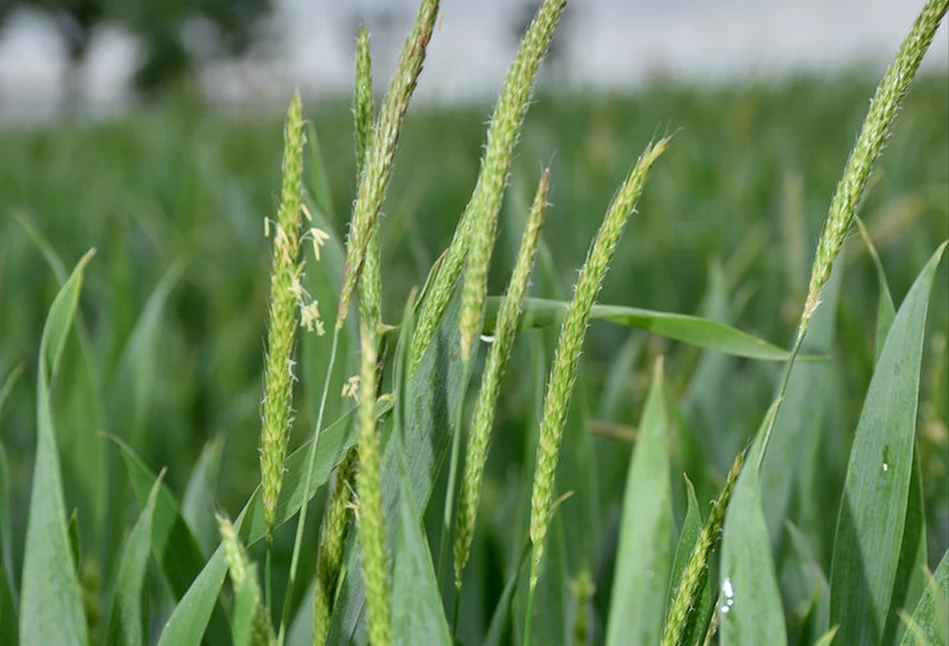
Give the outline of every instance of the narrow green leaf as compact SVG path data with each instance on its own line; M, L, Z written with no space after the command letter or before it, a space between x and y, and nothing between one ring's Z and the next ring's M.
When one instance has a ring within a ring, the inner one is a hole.
M855 220L875 267L880 292L878 304L874 347L875 351L874 356L879 358L884 343L895 316L896 310L889 288L887 280L880 257L860 217L855 215Z
M318 133L313 122L306 122L307 140L310 155L309 164L304 165L308 170L306 181L309 195L313 198L315 204L327 221L332 222L336 221L332 206L332 198L329 181L326 174L319 142Z
M13 574L13 569L10 522L8 463L5 448L0 441L0 644L18 644L17 628L18 624L16 605L16 595ZM0 407L2 407L2 396L0 396ZM4 389L10 382L9 377Z
M830 646L834 641L838 629L835 625L827 631L815 644L814 646Z
M205 564L206 560L190 528L183 518L176 499L164 483L160 483L152 525L151 548L175 599L181 599ZM133 449L117 438L109 437L119 448L128 473L133 491L138 502L143 507L147 505L152 485L156 480L156 474L149 469Z
M392 630L393 644L410 646L415 644L438 645L451 645L451 639L428 545L414 501L407 490L408 486L404 481L400 501L399 528L394 559L394 574L392 594Z
M108 631L107 643L119 646L139 646L145 642L143 629L147 618L143 612L142 595L151 544L152 526L158 496L164 474L164 470L155 481L151 489L147 502L129 536L121 562L118 577L118 583L113 602Z
M37 394L37 449L26 537L20 606L20 629L21 643L30 646L88 644L88 637L80 590L70 549L56 438L50 402L50 382L55 376L77 305L85 266L94 252L90 251L79 261L70 277L60 290L49 311L41 340Z
M132 446L137 446L156 390L154 382L156 374L161 372L155 369L161 352L161 318L172 290L184 273L186 262L178 261L171 265L152 292L127 341L113 383L113 390L117 404L125 415L120 418L120 423L124 425L123 435Z
M758 467L764 432L771 424L776 413L777 401L766 415L738 481L726 514L723 532L720 585L720 641L721 645L765 644L774 645L786 643L787 633L764 514L762 510Z
M683 569L688 561L705 522L700 510L692 483L686 475L685 479L687 494L687 511L680 534L673 562L666 604L666 611L673 591L678 587ZM713 604L708 574L706 570L694 608L687 618L688 624L683 632L684 642L690 644L698 642L704 633L709 613Z
M158 642L158 646L198 646L201 642L218 598L219 593L228 569L228 566L223 547L219 547L214 553L175 608L164 627ZM239 527L241 519L235 520L235 527Z
M673 532L672 499L668 450L668 420L663 394L663 373L661 359L656 366L652 387L644 411L626 485L612 593L606 643L612 646L623 644L658 644L661 632L670 570L673 558Z
M72 560L75 565L77 574L78 575L81 557L80 541L78 519L78 510L74 509L69 518L67 525L67 532Z
M919 629L926 642L935 646L949 644L949 550L943 556L925 591L917 604L911 617L912 625ZM914 644L914 635L912 630L907 630L904 634L901 642L901 646L910 646Z
M912 467L922 351L929 297L936 270L945 248L945 242L937 250L920 274L896 315L873 374L852 446L838 522L831 575L831 622L839 624L841 643L877 643L882 638L889 613L898 564L897 559L880 557L899 554L904 531Z
M890 606L893 611L889 613L882 643L887 644L895 643L901 633L902 623L896 611L911 611L921 597L926 587L925 569L928 563L926 527L926 519L924 507L924 494L918 450L914 444L914 451L907 503L906 519L901 544L899 558Z
M0 412L2 412L5 402L19 377L23 371L23 364L17 364L8 374L2 385L0 388Z
M598 319L649 331L655 334L698 346L737 356L770 361L786 361L789 357L788 351L722 323L689 315L652 311L638 308L595 304L591 312L591 320ZM529 298L525 300L524 310L519 329L523 330L553 326L559 324L565 315L568 303L562 301L534 298ZM500 301L499 297L488 297L486 304L485 320L483 330L486 335L493 333Z
M215 490L219 473L224 440L224 435L219 435L212 439L205 445L197 464L192 471L183 497L181 515L204 552L208 554L216 543L217 529L215 525Z
M464 383L465 365L461 360L458 326L460 295L456 289L432 340L414 371L408 375L407 394L405 405L404 443L410 489L420 513L426 507L451 440L451 429L466 390ZM348 539L346 572L335 608L327 643L366 643L366 614L364 588L361 575L361 550L352 533ZM383 509L386 520L386 536L397 536L400 486L401 477L394 443L390 441L386 446L382 462ZM324 441L325 431L320 440L322 450Z
M802 644L807 643L825 633L829 630L829 584L823 571L814 557L811 547L806 536L789 520L786 527L790 540L789 560L792 567L796 567L800 573L805 585L809 583L810 605L801 624L802 637L797 643ZM787 591L785 586L785 596Z
M492 616L484 641L482 646L500 646L509 642L504 639L509 636L511 620L511 609L518 582L522 572L526 573L526 568L530 551L530 543L525 543L514 569L505 584Z

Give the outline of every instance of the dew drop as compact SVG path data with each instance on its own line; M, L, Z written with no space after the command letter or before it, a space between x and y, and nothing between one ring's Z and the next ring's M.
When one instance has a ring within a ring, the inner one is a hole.
M723 581L721 586L722 600L721 608L720 610L722 614L728 614L734 604L734 590L730 578L726 577Z
M483 342L488 343L493 343L494 340L494 336L490 335L481 335L480 337Z
M883 471L886 472L889 470L889 466L888 463L884 462L883 465Z

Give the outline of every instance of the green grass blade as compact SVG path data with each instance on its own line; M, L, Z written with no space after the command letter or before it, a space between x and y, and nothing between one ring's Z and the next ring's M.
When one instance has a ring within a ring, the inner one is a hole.
M451 428L466 389L464 385L465 366L461 359L458 326L460 296L457 289L440 322L433 339L414 370L409 367L403 433L409 483L417 508L421 511L426 507L451 440ZM364 586L359 574L361 566L361 550L350 535L346 571L331 623L328 643L366 643ZM395 446L390 441L385 449L382 462L383 509L386 520L386 535L392 538L396 535L398 525L399 495L401 478Z
M228 569L228 565L223 548L219 547L211 557L175 608L164 627L158 642L158 646L198 646L202 640L218 598L219 593ZM234 525L239 526L240 518Z
M914 447L905 522L891 601L891 611L888 616L882 643L888 644L896 642L902 628L902 624L897 611L909 612L921 597L926 587L925 569L928 563L926 520L924 505L924 493L918 448Z
M162 350L162 320L170 294L184 273L186 266L185 261L178 261L171 265L152 292L127 341L113 381L113 400L119 406L124 407L124 414L117 421L123 425L122 434L133 446L139 446L141 434L156 392L155 384L156 366Z
M216 510L215 491L221 464L221 459L224 443L224 435L219 435L212 439L205 445L197 464L192 471L182 499L181 516L192 532L197 542L205 553L210 553L216 543L217 530L214 515Z
M16 605L16 596L13 575L13 568L10 523L11 519L9 502L9 465L4 445L0 441L0 643L7 644L18 644L17 628L18 624ZM9 376L4 388L11 384ZM2 407L2 396L0 396L0 407Z
M144 628L146 618L143 614L142 594L151 545L152 527L156 503L164 473L163 471L154 482L148 497L147 503L129 535L119 568L118 583L112 606L107 639L108 643L117 646L139 646L144 643Z
M57 295L51 307L44 327L40 349L37 394L37 449L26 537L20 605L20 643L30 646L88 644L88 636L81 595L69 544L58 453L50 399L50 382L55 376L77 306L85 266L92 256L91 250L79 262Z
M391 614L393 644L406 646L418 644L451 646L452 642L436 578L428 543L421 526L421 521L409 490L408 478L405 474L400 498L399 529L395 548ZM402 444L397 438L393 443Z
M789 561L800 573L804 587L810 595L810 603L801 623L800 636L797 643L802 644L807 643L828 632L829 627L829 584L821 567L815 559L807 537L789 520L786 527L789 538ZM782 583L786 596L788 584L782 575ZM793 602L785 597L786 604Z
M835 639L838 628L836 626L831 628L815 642L814 646L831 646Z
M838 521L831 575L831 622L840 625L840 643L876 643L882 638L889 613L898 562L889 556L899 554L904 529L912 468L922 350L929 297L936 270L945 248L945 242L934 254L915 282L896 315L873 374L853 442Z
M327 176L319 142L318 133L315 126L312 122L307 122L305 126L307 133L306 141L309 149L309 164L304 164L308 171L305 178L308 193L312 198L321 215L329 222L336 222L335 216L332 205L333 204L330 183Z
M151 547L156 561L159 565L174 599L181 599L205 564L206 559L190 527L186 522L175 497L163 482L160 486L152 526ZM156 476L132 448L117 438L111 437L112 441L119 447L136 500L143 506L147 505L152 485L156 480Z
M925 591L916 606L911 618L912 624L924 637L929 644L936 645L944 645L949 643L949 582L949 552L945 552ZM901 646L911 646L916 643L913 630L907 630L904 634L901 642Z
M643 329L658 335L702 347L737 356L770 361L786 361L789 357L788 351L739 330L718 322L689 315L652 311L638 308L595 304L591 312L591 320L606 320L617 324ZM527 298L519 329L530 329L547 327L559 324L566 313L568 302L535 298ZM500 301L498 297L487 298L485 321L483 329L485 334L493 334Z
M685 480L687 493L687 509L674 557L667 597L667 606L671 599L672 592L678 587L682 573L698 539L705 521L702 516L691 481L686 476ZM698 642L704 633L713 601L709 584L709 577L706 571L692 611L687 618L687 626L683 629L684 642L690 644Z
M786 629L781 600L771 553L771 547L761 501L758 464L765 431L771 424L776 413L777 401L766 415L735 488L724 522L720 582L720 643L724 646L731 644L771 644L786 643Z
M666 599L666 588L673 559L673 535L672 498L668 449L668 420L663 394L663 374L661 361L656 365L653 383L644 411L626 485L606 640L609 646L632 643L651 644L659 642Z
M874 357L879 358L882 348L896 312L895 306L889 288L888 283L881 259L861 218L855 216L855 221L875 267L880 292L877 310L877 316L874 349L875 347Z

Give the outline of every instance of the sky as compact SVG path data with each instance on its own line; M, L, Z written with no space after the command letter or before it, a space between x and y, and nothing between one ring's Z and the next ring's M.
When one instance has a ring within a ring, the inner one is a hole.
M550 82L576 90L630 90L657 78L678 82L709 83L773 79L800 72L827 73L855 66L881 73L911 26L923 0L572 0L560 34L559 54L548 75ZM417 8L417 0L277 0L278 9L268 26L272 37L258 53L242 62L217 64L203 69L202 80L211 97L227 104L283 97L296 85L314 99L342 97L351 91L355 25L365 20L373 37L375 77L380 85L388 81L399 47ZM483 101L497 93L516 46L513 27L524 3L515 0L442 0L442 12L418 91L420 101ZM40 12L18 11L0 33L0 114L38 118L60 100L65 62L54 26ZM86 100L92 110L120 109L127 101L127 81L141 52L132 37L108 26L96 32L84 78ZM947 69L947 34L945 19L925 64L932 69ZM200 24L189 32L196 43L202 39ZM389 16L389 29L379 19L380 13Z

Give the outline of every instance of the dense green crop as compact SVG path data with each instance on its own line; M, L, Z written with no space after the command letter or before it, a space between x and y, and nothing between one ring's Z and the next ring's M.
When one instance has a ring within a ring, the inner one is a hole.
M439 4L425 0L391 89L377 111L372 104L367 36L361 35L354 122L343 106L320 106L303 123L297 96L288 113L281 171L278 123L225 118L185 104L109 123L63 124L0 134L0 455L0 644L350 643L577 644L946 643L949 584L949 495L947 491L947 271L941 259L949 231L949 85L943 75L917 79L893 127L898 107L947 3L931 0L880 87L861 131L871 85L858 78L814 79L713 90L654 87L637 97L530 98L534 74L563 4L546 1L513 66L485 135L482 108L406 112Z

